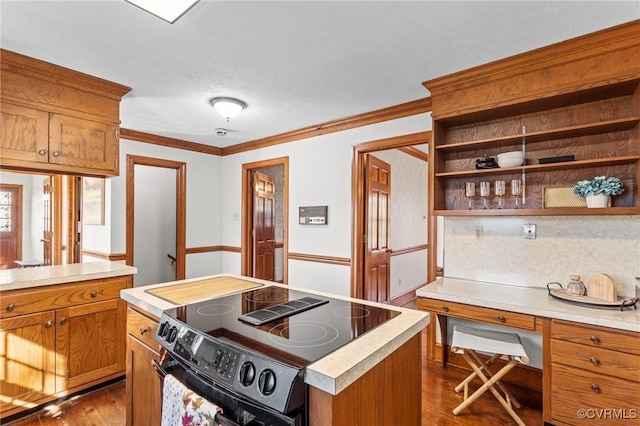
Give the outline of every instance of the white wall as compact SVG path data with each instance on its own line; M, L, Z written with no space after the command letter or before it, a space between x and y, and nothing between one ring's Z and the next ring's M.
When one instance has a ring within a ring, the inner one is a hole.
M186 247L212 246L221 244L221 213L225 200L222 196L221 157L189 151L130 141L122 139L120 145L120 176L109 179L110 187L107 198L110 214L110 236L108 253L125 253L126 187L127 154L170 160L187 163L186 169L187 203L186 224ZM221 268L221 253L202 253L187 256L186 271L187 278L224 272ZM93 248L85 246L86 250Z
M243 164L273 158L289 156L289 251L315 255L351 258L351 176L353 146L370 141L429 130L431 126L430 113L413 116L265 148L223 157L222 197L225 201L222 207L222 245L240 246L241 222L235 219L241 210L241 173ZM310 288L327 289L339 294L348 295L350 291L349 266L297 261L290 261L288 282L294 285ZM306 226L297 224L298 206L328 205L328 226ZM229 272L239 272L240 255L235 252L223 255L223 270Z

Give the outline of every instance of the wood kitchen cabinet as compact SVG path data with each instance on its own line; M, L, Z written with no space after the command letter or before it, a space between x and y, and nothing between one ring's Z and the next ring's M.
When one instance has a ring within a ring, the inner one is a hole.
M640 214L640 126L640 21L633 22L425 82L432 95L433 143L430 153L430 180L433 192L430 209L434 215L547 215ZM558 207L545 200L545 193L557 187L572 188L578 180L589 179L599 175L618 176L626 188L624 194L612 198L612 208L598 209ZM507 181L505 209L468 209L464 187L466 182L491 181L491 198L495 202L494 183L498 180ZM525 151L526 164L516 167L484 169L475 169L475 161L484 155L495 157L498 153L517 150ZM520 179L524 185L523 194L524 204L518 209L509 193L511 179ZM542 158L574 155L575 161L543 163Z
M126 388L127 407L126 414L126 424L130 426L142 425L153 426L160 425L162 408L162 383L153 366L153 361L160 361L161 346L155 339L156 330L160 320L148 313L144 314L130 307L127 311L127 365Z
M119 299L119 291L132 286L131 275L72 283L5 291L2 296L2 309L0 313L0 392L1 396L0 417L5 417L123 375L125 371L125 302Z
M2 65L0 97L1 113L0 154L0 166L4 169L42 172L107 176L118 175L118 149L119 101L131 89L113 83L7 51L2 49L0 60Z
M556 425L609 425L625 423L636 424L640 418L640 378L637 373L640 369L640 333L636 333L558 320L553 320L551 327L550 351L551 355L551 422Z

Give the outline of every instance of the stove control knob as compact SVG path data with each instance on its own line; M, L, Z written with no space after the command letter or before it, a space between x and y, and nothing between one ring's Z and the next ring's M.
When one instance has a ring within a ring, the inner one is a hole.
M258 387L261 393L265 395L269 395L273 393L275 389L276 385L276 377L274 372L270 369L266 369L261 372L258 381Z
M253 363L247 360L241 367L239 373L239 377L240 383L244 386L250 386L254 382L255 378L256 371L255 367Z
M166 339L168 343L172 343L176 340L178 333L177 327L173 326L169 328L168 335Z
M169 329L169 322L167 321L160 325L158 332L158 335L164 338L167 336Z

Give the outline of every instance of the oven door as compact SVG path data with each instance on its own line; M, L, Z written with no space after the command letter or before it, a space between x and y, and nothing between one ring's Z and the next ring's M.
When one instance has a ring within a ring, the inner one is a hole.
M256 403L228 389L222 387L194 372L188 367L173 358L168 353L170 360L161 365L154 360L154 367L162 380L167 374L171 374L180 380L186 387L221 408L223 413L217 414L215 420L222 426L307 426L307 418L304 407L286 415L270 408Z

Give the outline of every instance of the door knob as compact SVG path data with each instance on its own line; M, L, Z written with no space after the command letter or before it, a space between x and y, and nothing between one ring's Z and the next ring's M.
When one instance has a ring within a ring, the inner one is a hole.
M68 319L67 317L62 317L59 322L60 325L63 325L67 323Z
M44 242L48 243L51 241L47 239L40 239L40 242Z
M47 154L47 150L43 149L40 149L38 152L38 154L42 156Z
M53 157L59 157L61 154L61 152L59 151L54 151L52 154Z

